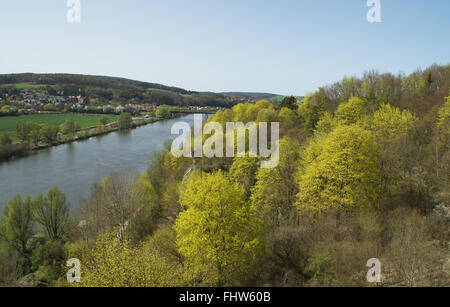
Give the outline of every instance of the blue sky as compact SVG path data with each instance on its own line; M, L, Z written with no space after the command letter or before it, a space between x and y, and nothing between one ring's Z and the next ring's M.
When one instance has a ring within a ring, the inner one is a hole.
M252 91L302 95L339 80L348 75L361 75L365 70L376 69L381 72L408 73L435 63L450 64L450 0L381 0L382 23L368 23L366 0L123 0L81 0L81 23L68 23L66 19L66 0L0 0L0 73L38 72L43 73L59 72L116 76L204 91Z

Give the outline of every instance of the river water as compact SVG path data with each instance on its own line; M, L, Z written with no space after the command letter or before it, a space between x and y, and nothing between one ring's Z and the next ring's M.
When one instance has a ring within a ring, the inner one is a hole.
M23 196L28 194L34 197L38 192L45 193L50 187L58 186L61 191L65 193L73 211L77 209L81 199L89 199L91 188L95 182L116 171L127 170L142 172L146 170L153 157L154 153L164 148L164 143L178 136L171 136L171 126L178 121L183 121L192 126L194 122L194 115L186 115L175 119L158 122L127 131L114 132L100 137L96 137L85 140L41 150L34 154L20 159L0 163L0 208L15 196L19 194Z

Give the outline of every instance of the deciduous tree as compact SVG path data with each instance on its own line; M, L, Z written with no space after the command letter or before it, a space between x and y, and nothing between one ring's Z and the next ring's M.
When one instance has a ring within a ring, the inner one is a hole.
M23 202L21 196L17 196L9 202L3 209L3 214L0 220L0 238L9 244L8 245L22 256L24 260L23 269L23 273L28 273L31 264L30 259L31 252L30 241L34 235L34 231L33 227L34 223L32 209L32 201L30 196L27 196Z
M379 168L379 151L371 132L357 126L339 126L327 136L317 141L313 141L303 153L302 162L297 180L299 189L297 197L297 205L301 213L306 212L318 213L330 210L343 210L350 211L360 208L365 208L377 205L379 196L380 173Z
M181 253L185 258L190 269L191 279L201 276L205 284L220 286L236 284L236 278L244 278L250 271L259 253L261 244L257 237L258 225L251 212L250 207L245 201L244 191L224 173L219 172L211 174L199 174L191 177L181 195L181 203L188 209L179 215L175 225L175 229L177 233L177 243Z
M285 137L280 142L280 161L278 167L270 169L259 169L256 178L256 183L252 190L251 201L252 207L256 215L269 227L283 226L295 224L296 220L296 214L294 205L296 195L298 192L298 187L294 179L294 175L298 167L300 150L300 146L289 138Z
M41 225L44 230L47 237L51 240L57 240L62 239L65 232L68 219L69 208L66 202L66 196L56 187L49 189L46 196L39 194L33 201L33 211L36 222Z

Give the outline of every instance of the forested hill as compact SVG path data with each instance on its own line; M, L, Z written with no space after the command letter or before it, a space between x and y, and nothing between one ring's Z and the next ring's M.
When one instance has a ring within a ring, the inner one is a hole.
M158 84L113 77L69 74L41 74L25 73L23 74L8 74L0 75L0 88L4 91L8 91L15 95L14 91L22 90L27 88L34 89L39 88L46 91L50 95L56 95L62 93L65 95L81 95L100 104L107 104L112 101L118 104L129 103L146 103L160 105L164 104L169 105L188 105L209 106L230 107L236 104L236 100L224 95L208 92L197 92Z
M240 98L250 100L254 99L258 100L265 99L270 99L280 96L276 94L266 93L244 92L222 92L224 93L219 93L221 94L229 97L236 98Z
M193 94L198 92L184 90L180 88L167 86L159 84L138 81L122 78L103 76L69 74L44 74L25 73L21 74L6 74L0 75L0 84L11 84L30 83L37 84L60 85L77 85L82 87L89 86L104 88L119 89L125 87L133 87L147 89L156 89L165 90L182 94Z

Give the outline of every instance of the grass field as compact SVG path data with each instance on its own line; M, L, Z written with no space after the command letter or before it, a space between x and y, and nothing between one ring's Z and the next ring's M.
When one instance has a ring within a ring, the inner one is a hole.
M53 126L58 126L63 123L68 119L71 119L75 122L79 122L82 128L100 125L99 120L102 115L80 114L35 114L31 115L15 116L0 117L0 133L8 132L15 141L16 128L17 124L22 121L29 121L41 124L47 124ZM109 123L113 122L117 120L117 116L109 116Z

